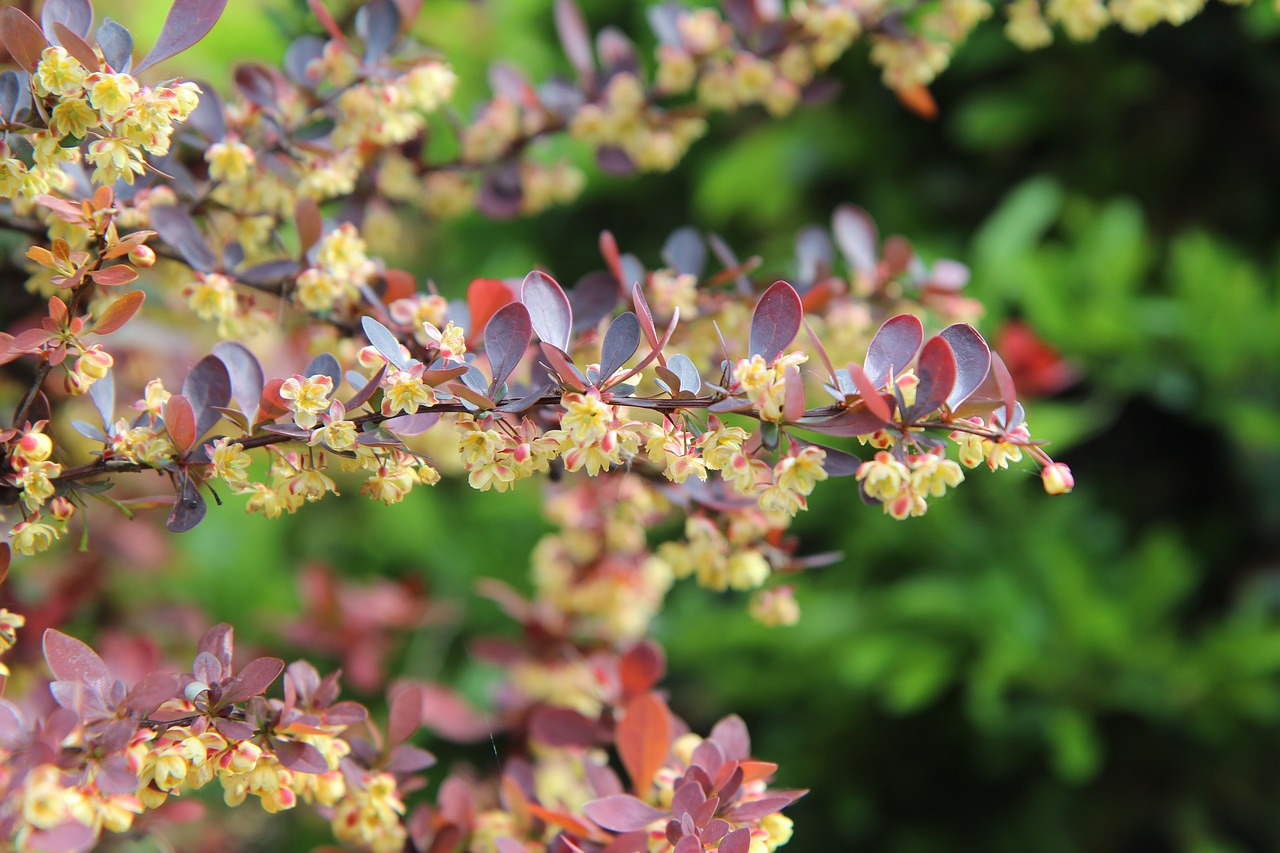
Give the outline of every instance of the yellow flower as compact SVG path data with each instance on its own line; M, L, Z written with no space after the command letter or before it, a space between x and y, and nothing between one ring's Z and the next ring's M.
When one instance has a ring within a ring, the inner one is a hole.
M244 451L243 444L224 437L216 440L213 444L210 454L210 476L220 477L232 485L247 483L247 470L252 462L250 455Z
M93 109L87 101L81 98L63 98L54 106L51 117L50 127L60 135L81 138L85 137L89 130L100 125L101 121L98 112Z
M96 166L91 179L100 185L112 185L118 180L124 180L128 185L133 183L135 174L144 174L143 156L136 142L117 137L111 137L97 140L89 146L89 157Z
M419 408L434 406L438 401L433 389L421 381L422 370L420 365L416 365L409 371L398 370L385 375L382 385L384 393L382 408L382 414L388 416L400 413L415 414Z
M856 473L856 478L862 485L867 494L883 502L889 501L896 497L910 478L910 469L886 451L876 453L874 459L861 464Z
M60 98L71 97L78 97L82 94L87 72L83 65L60 46L51 46L44 49L34 80L38 93L42 95L54 95Z
M779 487L804 495L809 495L817 482L827 479L828 475L823 466L827 454L820 447L808 446L795 455L780 459L774 469L774 480Z
M289 403L290 410L294 412L294 421L300 427L307 429L313 428L318 421L317 415L329 407L328 397L332 393L334 385L332 378L324 374L316 374L306 378L296 374L283 382L279 392L280 396Z
M561 417L561 426L573 443L580 445L587 445L597 442L605 436L614 417L612 409L601 401L598 395L590 394L568 393L563 395L561 403L566 411Z
M106 120L115 121L122 117L132 104L134 97L139 91L140 87L136 79L129 75L120 73L113 74L96 73L88 76L85 80L88 87L90 100L94 107L100 111Z
M236 183L245 182L254 171L255 157L253 150L247 145L235 138L227 138L210 146L205 155L205 159L209 166L209 175L213 180Z

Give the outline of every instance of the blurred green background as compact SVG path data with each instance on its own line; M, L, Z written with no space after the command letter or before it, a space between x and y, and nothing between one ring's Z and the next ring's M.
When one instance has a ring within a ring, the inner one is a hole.
M929 258L951 256L973 265L972 293L989 305L980 329L993 335L1007 318L1022 318L1077 369L1081 380L1056 398L1028 403L1030 425L1077 474L1073 496L1048 500L1029 467L995 477L981 471L922 518L899 524L860 505L848 480L826 483L796 527L810 550L842 549L845 561L799 579L800 626L769 630L748 620L743 601L679 585L658 628L670 654L672 705L699 731L730 711L748 719L758 756L780 762L779 784L815 791L788 812L798 825L788 851L1280 851L1280 245L1280 24L1269 2L1244 10L1215 5L1180 30L1164 26L1140 38L1109 31L1092 45L1061 44L1028 56L1007 45L993 22L981 28L934 88L941 116L929 123L903 110L858 49L838 65L839 96L778 123L755 113L720 120L675 173L632 180L594 175L582 202L527 221L408 225L420 255L402 261L456 295L473 276L518 276L541 264L569 282L600 265L594 239L603 226L652 265L666 234L685 223L715 231L783 276L796 232L847 200L865 206L886 233L908 234ZM189 600L275 653L287 651L277 626L298 612L297 570L321 560L350 577L410 577L437 596L462 601L461 626L423 628L394 649L392 672L450 679L478 698L494 675L475 665L459 637L511 628L470 586L477 576L501 576L526 589L527 552L543 530L536 488L479 497L452 481L389 510L354 496L311 507L285 522L265 522L227 506L176 542L176 569L150 575L151 596ZM430 0L416 32L448 55L463 76L462 104L483 97L486 64L502 59L541 77L562 70L548 2ZM231 1L224 20L181 68L224 85L236 59L280 60L284 31L312 28L303 3ZM649 45L642 4L583 3L593 28L615 22ZM288 838L325 838L315 820L261 823L256 849L278 849ZM162 2L116 4L144 48L160 26ZM424 741L431 748L487 766L485 755ZM138 596L138 578L117 575L117 596Z

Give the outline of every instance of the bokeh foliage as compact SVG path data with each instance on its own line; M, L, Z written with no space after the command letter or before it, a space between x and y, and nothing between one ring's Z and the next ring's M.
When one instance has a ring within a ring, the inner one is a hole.
M1162 26L1141 39L1110 31L1092 45L1063 44L1024 56L987 24L935 87L941 117L928 123L902 109L856 50L840 64L841 93L780 123L755 115L720 121L674 174L631 180L596 176L581 203L528 221L402 222L418 255L398 259L455 295L472 276L516 276L538 263L569 282L599 265L594 236L604 226L650 262L666 234L685 223L716 231L784 276L794 233L845 200L866 206L886 231L907 233L929 253L972 263L974 292L991 308L979 327L992 334L1010 317L1022 318L1079 371L1077 384L1032 408L1032 425L1077 472L1073 497L1045 501L1037 480L981 482L904 524L855 508L852 491L821 489L798 527L808 550L842 549L845 561L800 579L798 596L806 615L797 628L768 630L746 619L741 602L679 586L660 627L671 658L673 706L700 729L732 709L748 719L759 754L781 762L783 783L816 791L790 811L798 826L789 850L1259 850L1280 848L1280 293L1277 48L1280 26L1270 3L1246 9L1213 8L1181 30ZM400 646L394 671L451 678L479 700L489 679L457 637L504 628L503 618L470 591L479 575L524 583L528 552L542 529L535 488L477 499L453 482L388 509L353 496L276 523L240 515L233 502L178 542L180 557L149 594L189 601L274 650L282 614L297 612L296 571L305 561L324 560L348 576L419 576L434 595L463 600L461 626L426 628ZM548 3L533 0L427 2L418 33L452 59L464 82L461 103L483 97L486 64L501 59L540 75L559 69ZM306 25L305 5L237 3L190 63L220 83L235 59L280 56L283 30ZM642 7L601 1L582 3L593 25L612 22L644 34ZM119 13L146 43L155 3L121 3ZM137 594L126 575L115 594Z

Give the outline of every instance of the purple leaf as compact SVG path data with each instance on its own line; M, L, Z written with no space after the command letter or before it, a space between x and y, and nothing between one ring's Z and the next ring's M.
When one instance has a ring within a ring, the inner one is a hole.
M705 265L707 251L703 239L697 230L691 227L683 227L672 233L663 245L661 257L667 265L682 274L691 274L699 278Z
M313 745L299 741L274 741L275 751L281 765L291 770L312 774L323 774L329 772L329 766L323 754Z
M921 351L917 365L918 384L914 404L903 414L904 420L911 421L935 411L947 400L955 385L957 370L956 360L949 343L942 336L935 336L928 341Z
M90 385L88 394L100 416L104 427L109 430L114 422L115 389L114 384L114 374L109 371L106 376Z
M512 302L498 310L489 320L484 329L484 343L493 376L488 391L488 396L495 398L499 390L524 356L532 339L533 329L530 313L526 306L517 302Z
M861 274L870 276L875 273L878 256L878 234L874 221L864 210L853 205L840 205L833 214L832 229L836 243L851 268Z
M242 668L233 683L227 687L220 704L229 704L239 702L262 693L271 685L284 669L284 663L281 659L270 657L256 658Z
M17 707L6 700L0 699L0 746L10 750L16 750L26 737L27 730L25 720Z
M241 741L254 737L257 733L253 726L241 721L233 720L223 717L218 717L213 720L213 725L217 731L230 740Z
M980 387L990 371L991 361L991 351L984 339L973 327L966 324L954 324L943 330L940 334L950 345L955 356L957 371L955 382L951 392L946 399L946 407L954 411Z
M187 264L197 271L203 273L211 273L217 268L217 259L193 219L185 208L172 205L157 205L150 208L151 225L161 239L177 252ZM201 0L179 0L179 2L195 3Z
M523 200L523 186L518 165L512 162L506 162L491 169L484 175L479 192L476 198L476 207L482 213L495 219L508 219L516 216L521 212Z
M728 833L722 838L717 848L717 853L748 853L750 846L751 833L749 828L743 827Z
M668 358L666 368L674 374L679 380L679 387L676 391L688 392L696 395L701 389L702 382L700 373L689 357L681 353L677 353Z
M749 733L743 720L736 715L729 715L717 722L712 729L708 739L719 745L727 760L740 761L749 758L751 745Z
M280 259L265 262L248 267L239 269L235 275L236 279L247 284L260 285L275 285L287 280L296 274L301 269L297 261L286 259Z
M406 743L398 746L393 750L383 769L393 773L415 773L433 766L438 762L435 756L426 750Z
M237 88L245 99L269 113L276 111L280 97L279 74L259 63L241 63L234 69L233 78Z
M627 176L636 172L636 165L629 155L620 147L609 145L604 145L596 149L596 162L608 174L620 176Z
M540 340L561 350L568 350L572 327L572 310L566 294L557 282L549 276L539 271L532 271L523 280L520 297L521 301L528 309L533 327Z
M596 35L596 52L606 78L621 72L635 73L639 66L637 53L635 45L623 31L614 26L606 26Z
M200 360L188 374L183 383L182 394L190 402L195 418L195 434L198 441L222 416L215 408L228 406L232 395L232 380L226 365L218 355L209 355Z
M352 725L362 722L368 718L368 712L365 707L353 701L347 700L334 705L324 711L323 717L326 724L335 726Z
M694 782L686 782L675 789L670 808L670 815L682 817L687 814L693 815L706 803L707 799L704 789L698 784Z
M640 344L641 332L639 320L633 312L627 312L618 316L610 325L602 345L600 368L601 382L606 381L634 355Z
M809 226L799 232L795 240L795 251L797 262L797 276L800 284L806 287L829 275L832 268L834 252L831 240L826 230L818 226Z
M164 524L169 533L184 533L193 529L204 520L209 508L200 492L200 487L191 476L184 476L178 485L178 492L174 495L173 508Z
M130 69L133 46L132 37L128 29L108 17L98 29L96 36L99 45L102 50L104 58L109 65L118 71L126 72Z
M199 651L193 662L192 674L196 680L210 686L221 682L224 677L229 677L230 673L226 671L216 656L208 651Z
M682 837L675 845L671 853L701 853L703 847L700 838L693 834Z
M108 440L105 434L97 427L83 421L77 420L72 420L69 425L77 432L85 437L94 441L106 443Z
M547 745L555 747L574 746L592 746L598 741L597 722L572 709L554 706L539 706L532 713L529 722L529 733L531 738Z
M398 38L401 22L400 14L396 4L388 0L370 0L357 12L355 21L356 31L365 44L365 62L372 64L386 54Z
M372 377L366 380L360 374L349 370L346 377L349 384L358 389L357 393L344 402L344 408L349 412L353 411L366 403L378 389L387 371L387 365L383 364Z
M997 353L991 352L992 360L991 371L995 378L1003 403L1003 422L1006 429L1012 429L1020 425L1020 419L1016 417L1017 411L1021 407L1017 405L1015 385L1011 374L1001 357Z
M110 679L109 673L105 664L96 652L83 642L59 631L51 628L46 630L43 639L43 649L45 660L56 679L61 680L80 681L104 690Z
M91 28L94 15L92 7L88 0L47 0L42 7L40 21L42 29L51 42L58 42L54 28L54 23L61 23L82 39L86 38Z
M228 375L231 387L231 395L244 413L249 414L253 413L261 396L265 381L262 367L256 356L241 343L230 341L221 341L213 347L213 354L223 362Z
M566 55L584 87L590 89L594 82L594 67L590 36L580 9L574 0L556 0L554 8L554 16L557 33Z
M400 341L382 323L371 317L362 317L361 323L363 331L370 342L387 361L399 370L405 370L410 364L401 351Z
M336 358L331 353L321 353L313 358L302 371L303 376L308 377L319 374L328 376L332 381L332 393L337 391L341 386L343 379L341 367Z
M166 18L160 34L153 48L134 70L135 74L184 51L196 44L210 31L221 15L228 0L175 0Z
M206 630L197 643L197 652L207 652L217 660L223 673L230 676L232 669L231 665L234 640L233 628L225 623L220 623Z
M567 293L573 316L573 331L578 332L595 327L604 319L611 315L619 300L618 284L611 273L604 271L597 271L581 277Z
M171 674L154 672L146 675L129 690L124 703L125 707L132 711L145 715L152 711L177 693L177 680Z
M900 314L886 320L876 333L869 345L863 369L874 387L879 388L884 386L905 369L915 357L923 340L923 328L919 319L911 314Z
M0 73L0 121L13 122L28 111L31 101L31 92L26 72L11 70Z
M789 805L805 793L804 791L790 793L764 797L760 799L738 804L728 810L727 819L738 822L757 820L782 809Z
M583 807L583 813L594 822L605 829L617 832L629 832L643 829L656 820L663 817L664 813L659 811L633 796L625 794L616 794L586 803Z
M783 281L778 281L764 292L753 311L750 335L750 355L760 355L768 363L773 362L794 339L800 328L803 317L803 309L798 295L791 285Z

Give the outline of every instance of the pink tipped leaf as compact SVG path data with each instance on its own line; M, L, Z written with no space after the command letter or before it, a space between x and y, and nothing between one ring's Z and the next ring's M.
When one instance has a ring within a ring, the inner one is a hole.
M957 371L956 358L947 339L936 335L926 343L920 353L917 365L918 382L914 404L903 414L904 420L915 420L935 411L943 405L955 386Z
M864 368L866 374L877 388L887 385L914 360L923 340L923 326L918 318L910 314L900 314L886 320L876 333L868 347Z

